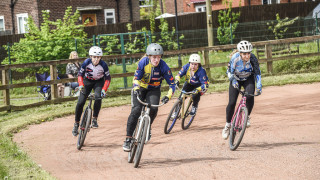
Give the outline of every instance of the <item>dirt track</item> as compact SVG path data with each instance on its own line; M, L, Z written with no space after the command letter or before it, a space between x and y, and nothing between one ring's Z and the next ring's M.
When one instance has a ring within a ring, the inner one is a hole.
M163 132L164 123L174 100L159 109L158 116L153 125L151 142L145 146L139 169L134 168L132 164L127 163L127 153L122 151L122 144L124 139L127 118L130 111L130 106L107 108L102 110L99 119L99 128L90 131L86 140L85 145L81 151L76 150L76 138L71 135L72 128L75 116L60 118L53 121L35 125L15 135L14 140L43 168L59 179L188 179L299 179L320 179L320 83L313 84L291 85L279 87L267 87L263 89L263 94L255 99L255 105L251 118L252 126L247 130L242 143L236 151L229 151L228 142L221 138L221 132L225 122L225 108L228 100L227 93L216 93L203 96L200 102L199 109L195 120L189 129L184 131L181 128L181 121L178 121L171 133L167 136Z

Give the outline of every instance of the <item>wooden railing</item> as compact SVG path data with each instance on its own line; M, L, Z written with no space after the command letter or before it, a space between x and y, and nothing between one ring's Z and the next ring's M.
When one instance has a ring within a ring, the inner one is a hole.
M57 86L58 83L64 83L73 82L77 81L77 78L61 79L57 81L57 65L58 65L76 62L83 62L86 58L80 58L78 59L73 59L57 60L41 62L21 64L5 65L1 65L0 69L2 72L2 85L0 85L0 88L3 92L4 107L0 107L0 111L23 110L32 107L41 106L39 105L58 103L66 101L75 100L75 97L61 98L58 97ZM268 72L272 72L272 62L275 61L291 59L296 58L301 58L315 56L319 56L320 54L319 52L314 53L291 55L284 56L278 57L272 57L272 45L297 43L306 42L317 40L319 41L320 35L312 36L266 41L254 42L252 43L254 47L258 47L265 46L265 59L259 59L259 63L267 63L267 68ZM25 87L41 86L44 85L51 85L51 90L52 100L45 101L22 106L14 106L10 104L10 89ZM9 70L19 68L41 67L44 66L50 66L50 76L55 80L36 82L23 83L13 84L9 84ZM203 63L202 65L206 70L210 80L212 80L210 70L210 68L221 67L226 66L228 62L209 64L209 51L228 50L237 48L235 43L231 45L227 45L195 48L171 51L164 52L164 56L169 56L194 53L201 52L203 53ZM103 56L103 61L109 61L113 59L130 58L139 58L143 56L143 52L138 54L115 55ZM134 72L128 72L130 73L112 74L112 78L130 77L134 75ZM116 94L125 94L129 92L128 90L118 90L115 92L110 92L109 95L112 96ZM171 68L172 71L176 71L180 70L180 67L176 68Z

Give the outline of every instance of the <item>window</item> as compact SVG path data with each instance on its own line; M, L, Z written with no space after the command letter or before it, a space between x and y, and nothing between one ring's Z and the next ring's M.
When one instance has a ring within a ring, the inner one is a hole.
M27 29L27 22L28 14L26 13L22 13L24 14L17 14L17 20L18 34L26 33L28 32Z
M0 16L0 31L5 31L5 27L4 16Z
M115 24L115 10L113 9L106 9L104 10L105 14L105 24Z
M195 6L196 13L197 12L205 12L206 10L206 5L205 4L203 5L199 5Z
M262 4L280 4L280 0L262 0Z

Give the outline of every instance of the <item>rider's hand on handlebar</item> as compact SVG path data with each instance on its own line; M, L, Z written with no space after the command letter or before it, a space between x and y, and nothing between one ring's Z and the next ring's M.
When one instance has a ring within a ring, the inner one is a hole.
M79 86L79 91L83 93L84 91L84 86Z
M101 96L103 99L106 95L106 91L103 89L101 92Z
M140 98L141 92L139 88L133 90L135 91L133 92L136 96Z
M196 94L200 92L196 89L195 88L192 92L192 94Z
M261 95L262 91L262 88L257 88L256 93L257 95Z
M164 96L161 100L161 102L165 104L168 103L169 99L167 96Z
M179 82L180 83L177 79L175 82L176 86L180 87L179 86Z
M232 84L233 87L237 89L239 89L239 85L237 80L235 79L233 79Z

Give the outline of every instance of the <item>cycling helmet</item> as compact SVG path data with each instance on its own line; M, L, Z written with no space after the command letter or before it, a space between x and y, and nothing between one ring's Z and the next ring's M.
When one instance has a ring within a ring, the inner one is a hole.
M237 45L237 50L240 52L251 52L253 48L251 43L249 41L243 40L244 41L240 41Z
M163 55L163 49L161 45L154 43L152 43L148 45L146 52L147 55Z
M190 63L201 63L201 59L199 55L197 54L191 54L189 60Z
M89 53L90 56L102 56L103 54L102 49L101 48L97 46L94 46L90 48Z

